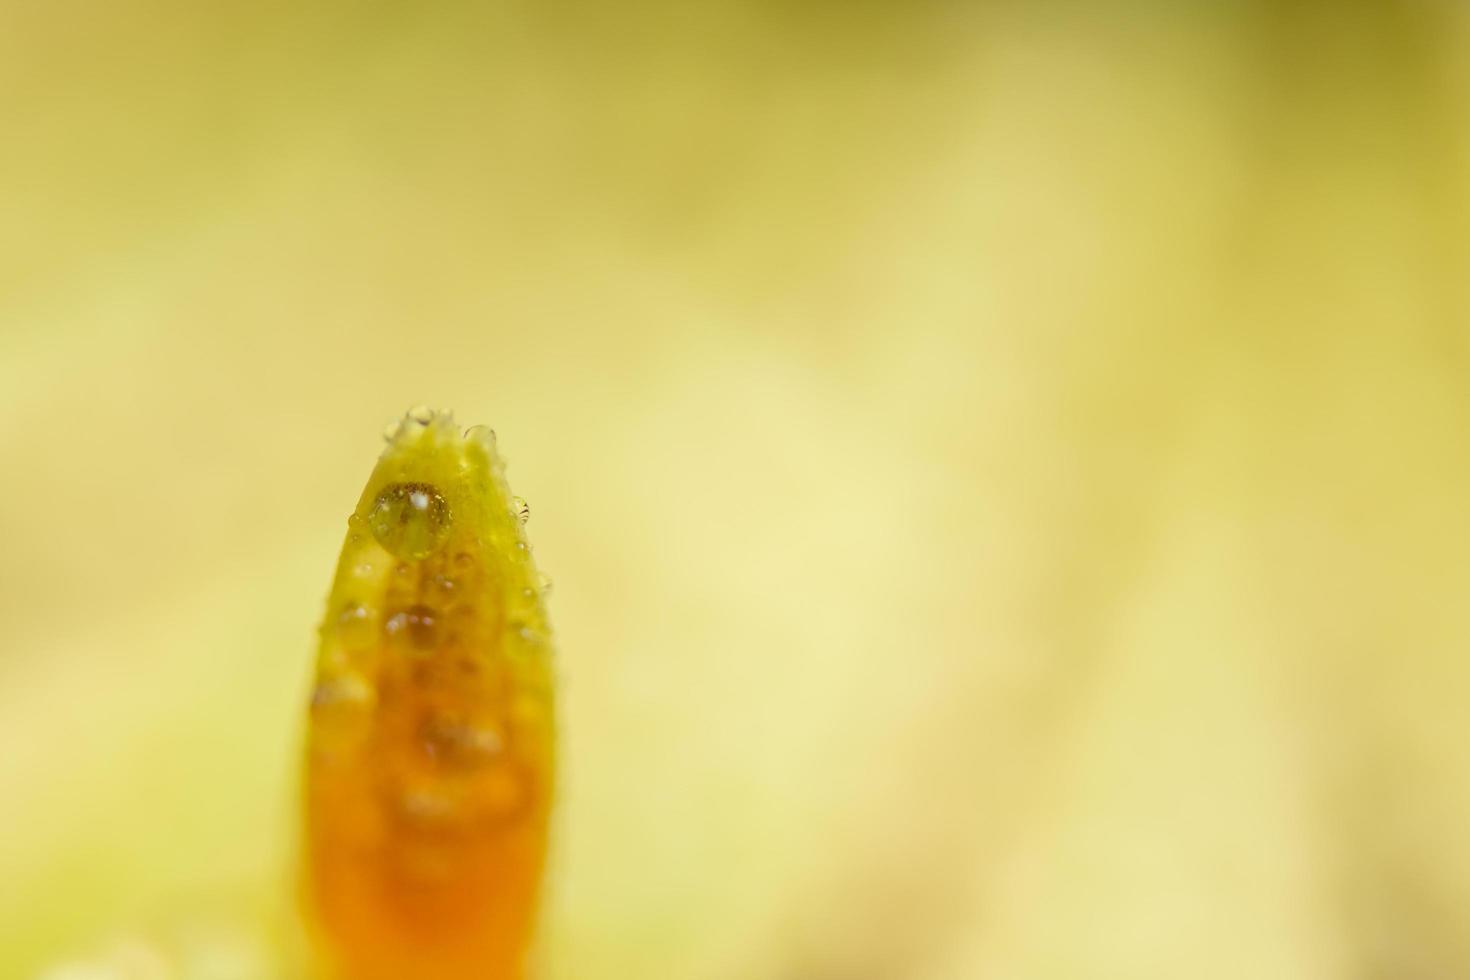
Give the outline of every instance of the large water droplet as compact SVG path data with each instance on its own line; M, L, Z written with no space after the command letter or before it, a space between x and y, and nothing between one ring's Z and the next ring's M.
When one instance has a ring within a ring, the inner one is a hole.
M377 541L392 554L402 559L421 560L436 551L444 542L450 529L451 517L447 502L433 486L425 483L396 483L384 488L378 495L368 516L369 525Z
M426 426L430 424L434 418L434 411L427 405L420 404L413 407L407 412L407 417L418 424Z
M522 527L528 522L530 515L530 509L526 500L518 496L513 496L511 501L512 505L512 509Z

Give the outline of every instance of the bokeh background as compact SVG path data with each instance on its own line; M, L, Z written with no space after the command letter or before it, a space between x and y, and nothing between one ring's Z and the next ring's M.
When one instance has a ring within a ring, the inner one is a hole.
M418 401L497 427L542 565L555 581L566 767L544 944L545 976L565 980L983 980L990 978L1470 978L1470 519L1470 12L1459 2L875 2L239 2L0 0L0 956L2 977L279 980L289 924L294 778L314 628L344 528L388 421Z

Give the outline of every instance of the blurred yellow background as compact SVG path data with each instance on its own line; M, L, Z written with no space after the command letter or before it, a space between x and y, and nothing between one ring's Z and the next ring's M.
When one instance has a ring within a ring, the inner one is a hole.
M0 929L0 977L269 979L289 893L295 768L314 632L345 525L389 420L417 401L495 426L556 594L565 769L545 936L547 976L563 980L985 980L989 978L1470 978L1470 564L1470 13L1456 2L940 2L340 3L0 0Z

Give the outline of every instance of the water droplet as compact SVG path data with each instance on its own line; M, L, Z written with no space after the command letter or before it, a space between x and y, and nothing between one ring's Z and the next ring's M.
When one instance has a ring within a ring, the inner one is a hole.
M508 625L512 641L509 649L514 653L524 655L539 650L547 645L548 639L545 633L536 627L521 620L512 620Z
M399 815L411 823L420 824L434 824L445 820L453 815L456 808L455 801L446 793L429 788L418 788L405 791L397 800Z
M492 450L496 447L496 435L493 429L484 425L476 425L466 429L465 438L478 443L487 449Z
M366 680L357 674L344 673L325 678L318 682L312 693L311 706L313 713L336 712L346 709L357 710L370 706L374 697L374 692Z
M470 768L490 764L498 759L505 746L504 735L499 729L440 714L424 717L419 728L419 737L425 753L437 762L458 767Z
M337 619L337 631L343 645L351 649L360 649L366 647L371 642L373 630L372 611L366 606L360 603L350 603L341 610Z
M522 527L528 522L530 515L530 509L526 500L518 496L512 496L512 509Z
M384 548L397 557L412 560L421 560L436 551L444 542L450 529L451 517L447 503L435 487L425 483L396 483L386 487L378 494L367 520L375 538Z
M543 596L548 594L552 591L553 583L549 576L543 573L538 575L538 582L539 588Z
M427 426L433 421L435 413L429 406L420 404L413 407L407 412L407 417L417 424Z
M399 434L401 427L401 422L395 420L387 425L384 429L382 434L385 442L393 442Z
M392 614L384 623L384 630L390 639L397 643L406 643L417 650L427 650L435 648L438 644L438 619L435 611L423 605L416 605Z

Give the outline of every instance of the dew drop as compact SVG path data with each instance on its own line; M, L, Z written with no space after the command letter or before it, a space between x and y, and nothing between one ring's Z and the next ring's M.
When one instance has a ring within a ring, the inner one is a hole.
M388 424L384 429L382 434L385 442L391 443L395 440L399 433L401 428L401 421L395 421Z
M438 644L438 619L435 611L423 605L415 605L391 615L384 623L384 629L389 638L396 643L405 643L418 650L427 650L435 648Z
M511 649L515 652L523 655L544 648L547 644L547 636L542 630L521 620L512 620L508 625L509 633L513 641Z
M371 609L360 603L350 603L341 610L337 619L337 632L344 646L350 649L356 649L366 647L371 639L373 627Z
M417 424L427 426L433 421L435 412L429 406L421 404L413 407L407 412L407 417Z
M437 489L427 483L396 483L383 488L374 502L368 520L373 535L384 548L397 557L410 560L421 560L441 547L449 533L451 517L447 503Z
M449 716L437 714L424 717L419 727L419 739L425 753L436 762L456 767L473 768L493 763L500 757L505 745L504 735L499 729L476 724Z
M373 699L373 690L366 680L355 674L346 673L326 678L318 682L312 694L311 707L314 714L326 712L336 712L344 709L355 710L368 707Z
M530 509L526 500L518 496L512 497L512 509L522 527L528 522L530 515Z
M547 595L552 591L553 583L550 577L543 573L538 575L538 583L540 591L543 595Z
M484 425L476 425L466 429L465 438L478 443L486 449L493 450L496 445L496 435L493 429Z
M446 793L430 788L416 788L405 791L397 800L398 815L410 823L423 825L439 823L454 815L456 808L455 801Z

